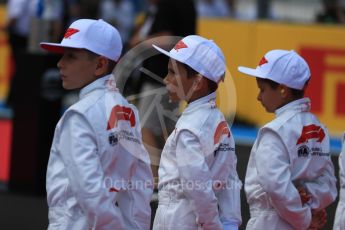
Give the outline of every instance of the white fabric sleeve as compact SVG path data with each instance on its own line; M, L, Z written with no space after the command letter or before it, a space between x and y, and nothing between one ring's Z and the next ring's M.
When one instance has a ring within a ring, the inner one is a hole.
M342 145L342 149L340 153L338 161L339 169L339 175L340 191L345 191L344 188L345 190L345 133L343 134Z
M98 153L97 141L96 134L86 118L83 115L70 110L65 116L61 129L61 135L58 141L62 143L61 156L66 168L70 187L75 197L88 219L90 228L95 229L125 229L120 210L115 206L116 192L109 192L104 184L104 174Z
M206 163L204 154L203 153L201 145L198 139L194 134L187 130L181 130L178 135L176 146L176 159L184 194L185 194L186 198L190 200L196 215L196 224L205 230L219 230L223 228L219 218L217 202L212 186L212 175Z
M269 197L273 205L279 216L290 224L296 229L307 229L311 222L311 211L308 205L302 205L299 193L293 183L292 184L289 160L289 155L281 139L276 133L269 129L261 130L258 148L255 157L255 161L258 174L258 180L262 187Z
M240 193L242 186L242 184L238 177L236 168L237 164L237 159L235 153L235 144L231 134L231 138L228 138L222 141L220 145L216 151L215 159L213 163L210 168L213 178L214 184L224 180L225 183L222 188L218 189L214 187L216 197L217 197L219 209L220 220L224 226L228 226L228 223L232 223L230 225L235 225L237 229L241 224L242 220L241 215L241 204Z
M152 172L149 164L138 159L138 164L135 173L132 178L132 185L129 190L121 191L118 195L118 202L119 206L122 211L123 217L127 219L126 223L130 223L130 226L126 226L127 229L138 229L149 230L151 222L151 208L150 204L152 196L153 190L153 183Z
M233 179L229 179L229 183L226 188L223 189L216 193L216 196L218 200L220 221L223 225L228 223L235 224L237 228L241 225L242 221L241 214L241 201L240 196L241 182L235 178L231 178Z
M223 228L223 230L238 230L238 226L239 226L237 222L225 221L226 222L222 222Z
M136 151L134 155L137 159L137 163L136 167L135 172L132 177L132 186L128 191L120 192L118 199L118 203L124 218L128 221L125 222L130 224L130 226L126 226L127 229L138 229L149 230L151 222L151 207L150 205L153 192L153 188L154 184L153 177L150 164L150 159L147 151L142 143L140 143L140 147L133 149ZM141 126L139 119L139 115L136 109L132 108L133 112L135 113L136 123L135 132L135 136L142 142Z
M311 195L311 199L308 203L309 206L313 209L321 209L325 208L333 202L336 198L337 194L336 179L334 175L334 168L333 164L329 158L329 160L325 168L324 169L323 173L317 178L313 181L308 181L303 183L303 185L306 189L308 194Z

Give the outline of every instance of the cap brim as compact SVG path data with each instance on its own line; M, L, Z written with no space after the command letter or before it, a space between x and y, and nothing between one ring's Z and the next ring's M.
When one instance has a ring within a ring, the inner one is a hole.
M57 43L49 43L44 42L40 43L40 45L41 48L50 52L57 53L63 53L64 49L64 47Z
M186 64L185 62L178 57L176 57L172 55L171 54L171 53L153 44L152 46L158 51L163 54L169 57L170 58L182 63ZM192 66L191 68L193 68Z
M51 43L41 42L40 45L41 48L46 50L50 52L57 53L63 53L65 48L69 48L82 49L83 47L68 46L60 44L61 43Z
M256 69L240 66L238 67L238 71L245 74L250 76L262 78L266 78L266 77L261 75L259 71Z
M152 46L161 53L169 57L171 57L169 52L153 44Z

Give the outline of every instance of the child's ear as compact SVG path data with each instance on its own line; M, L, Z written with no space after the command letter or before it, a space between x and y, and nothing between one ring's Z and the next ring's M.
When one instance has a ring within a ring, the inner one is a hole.
M103 74L107 73L108 69L108 64L109 60L106 57L100 56L98 57L97 58L97 65L95 71L95 75L98 76L105 75Z
M281 84L281 85L278 86L278 89L280 93L280 96L283 98L287 98L288 94L288 92L289 88L286 86Z

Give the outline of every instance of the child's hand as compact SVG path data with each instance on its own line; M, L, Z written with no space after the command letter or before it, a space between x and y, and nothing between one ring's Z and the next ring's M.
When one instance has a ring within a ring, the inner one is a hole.
M299 193L301 200L302 204L304 204L308 202L311 198L312 197L308 194L307 194L306 190L302 187L298 187L297 189Z
M312 210L312 219L310 227L309 225L309 230L317 230L322 229L327 222L327 214L324 208L320 210Z

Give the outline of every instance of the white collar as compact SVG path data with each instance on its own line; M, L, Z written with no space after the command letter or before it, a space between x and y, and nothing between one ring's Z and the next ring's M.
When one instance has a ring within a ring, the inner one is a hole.
M97 89L102 89L112 87L116 87L114 76L115 75L110 74L103 77L97 79L86 86L80 90L79 97L79 99L81 99L85 97L91 92Z
M202 105L209 104L213 107L215 107L216 103L215 105L216 96L216 92L212 92L214 93L209 94L194 101L190 103L189 103L184 112L184 113L187 112L194 110L196 108L197 108Z
M306 112L310 111L311 103L310 99L308 98L300 98L302 99L295 100L287 104L280 108L275 111L276 116L280 116L282 114L287 111L295 111Z

